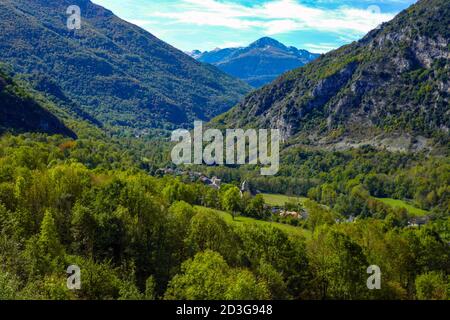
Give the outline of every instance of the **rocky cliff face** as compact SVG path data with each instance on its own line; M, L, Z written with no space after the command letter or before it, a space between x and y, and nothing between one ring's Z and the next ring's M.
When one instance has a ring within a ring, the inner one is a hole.
M282 76L270 85L257 91L224 116L217 118L216 122L242 126L254 125L258 126L280 128L285 138L301 142L346 146L355 145L363 141L369 144L389 146L390 136L409 137L411 149L417 139L425 139L428 143L431 138L445 144L448 140L448 133L450 122L449 90L450 58L449 44L450 36L450 0L422 0L399 15L392 21L371 32L360 41L341 48L324 56L304 67Z

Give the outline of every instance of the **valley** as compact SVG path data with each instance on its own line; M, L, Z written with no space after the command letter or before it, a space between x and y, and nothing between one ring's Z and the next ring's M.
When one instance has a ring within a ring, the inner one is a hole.
M146 31L156 24L145 23L145 29L125 20L108 9L87 0L0 0L0 300L83 300L184 301L182 312L205 312L210 309L185 309L189 301L228 301L445 300L450 300L450 105L449 101L450 51L450 2L446 0L419 0L361 38L320 56L264 36L249 46L194 53L195 59ZM74 5L81 9L81 29L67 29L67 7ZM66 269L81 270L81 285L77 290L67 285ZM368 286L368 268L382 272L381 287L373 289ZM237 7L214 2L189 2L191 6L215 4L205 15L225 6L230 13ZM153 19L168 19L167 29L180 22L176 11L167 16L160 12ZM195 26L178 37L194 36ZM218 25L208 26L208 32L216 36ZM333 16L342 12L329 9Z

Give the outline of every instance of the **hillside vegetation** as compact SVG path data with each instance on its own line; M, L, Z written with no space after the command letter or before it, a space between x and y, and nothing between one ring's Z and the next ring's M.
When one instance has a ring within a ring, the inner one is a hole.
M438 217L421 228L410 228L404 225L402 212L393 210L388 217L363 217L352 223L337 223L336 214L311 202L308 218L303 227L291 227L265 221L264 202L261 197L241 199L238 187L225 184L220 191L197 183L185 183L171 177L155 178L136 168L120 155L113 161L106 153L97 167L89 170L84 163L93 156L91 150L62 136L28 135L4 136L0 139L0 299L133 299L224 300L313 299L448 299L450 260L448 245L450 240L448 216ZM67 290L65 273L67 266L76 264L82 271L82 290L73 291ZM367 290L367 266L377 264L384 273L382 290ZM113 163L117 169L106 169Z
M448 153L450 113L449 93L450 55L449 45L450 35L450 2L446 0L421 0L389 22L372 31L361 40L324 55L306 66L285 74L270 84L251 94L229 112L215 119L214 124L231 127L279 128L289 143L326 147L339 150L368 145L387 148L394 151L418 151L438 149L440 153Z
M347 101L358 92L364 92L360 98L374 101L374 105L352 103L362 120L374 119L373 126L363 127L366 138L373 128L391 133L402 126L402 133L427 135L445 147L448 120L447 65L443 44L448 38L448 1L423 0L359 42L326 55L310 65L286 75L252 95L234 111L215 121L231 124L266 124L269 118L286 120L288 137L281 154L280 172L277 176L262 177L258 166L195 166L176 168L170 161L170 144L163 139L136 138L134 130L152 125L165 129L183 122L170 122L172 106L180 106L175 115L184 118L184 104L165 105L167 96L157 99L157 110L141 112L133 103L149 97L120 84L135 84L151 96L161 87L188 101L193 88L222 101L221 74L214 68L203 78L204 67L87 0L70 1L81 6L86 15L86 28L79 33L68 34L63 27L66 0L0 1L0 54L16 72L0 72L0 299L53 300L266 300L270 299L329 300L450 300L450 157L426 152L394 152L369 146L333 151L313 146L298 146L307 127L317 129L329 117L334 138L355 133L347 120ZM395 126L387 120L392 104L383 104L376 99L401 97L400 92L388 96L389 88L405 90L409 97L398 98ZM367 289L367 267L377 265L383 273L381 290ZM81 267L81 290L68 290L66 272L73 265ZM307 212L299 219L272 212L268 204L280 206L282 210ZM417 87L429 82L432 91L424 90L423 107L414 99ZM223 178L220 189L203 183L202 176ZM61 43L80 49L79 55L60 49ZM140 73L139 64L157 73ZM332 93L334 84L340 88L334 97L324 93ZM302 94L308 90L318 93L314 98ZM416 76L417 86L413 86L408 74ZM243 180L250 191L240 193ZM199 76L201 87L190 80ZM141 57L131 53L145 48ZM338 109L345 113L336 123ZM70 75L58 78L62 69ZM224 76L238 87L241 83ZM384 62L387 75L380 69ZM336 99L343 99L337 108Z
M229 109L251 90L246 84L225 74L212 66L204 65L158 39L142 29L118 18L111 12L87 0L1 0L0 5L0 61L11 65L15 73L25 75L34 88L46 94L67 110L77 109L85 119L95 120L99 124L118 127L122 130L145 132L153 128L166 129L183 126L192 126L194 119L208 120ZM69 31L66 25L67 17L66 10L71 5L78 5L81 9L81 30Z
M0 133L7 131L18 133L31 131L52 134L60 134L72 137L76 137L75 133L66 127L64 123L48 110L43 104L36 100L34 96L25 89L21 87L17 84L0 69Z

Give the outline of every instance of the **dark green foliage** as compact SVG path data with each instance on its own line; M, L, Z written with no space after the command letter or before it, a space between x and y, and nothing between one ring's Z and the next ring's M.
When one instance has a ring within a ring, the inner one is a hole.
M367 278L364 273L369 265L361 247L345 234L323 228L316 233L315 237L310 244L310 260L313 277L314 288L319 290L313 294L319 295L315 298L325 299L329 298L334 299L344 298L349 299L361 298L369 294L364 279Z
M257 195L251 199L245 209L245 213L247 216L259 219L265 219L268 213L265 207L265 203L264 199L262 195Z
M14 72L24 75L36 88L69 111L91 122L131 129L144 133L153 128L170 129L176 126L191 126L194 119L207 120L229 109L251 88L245 84L222 73L214 67L201 64L143 30L120 19L107 10L88 1L83 0L69 1L26 0L14 1L7 0L0 2L0 60L11 65ZM70 4L81 7L82 29L74 31L68 30L66 24L67 16L66 11Z
M31 131L52 134L61 134L72 137L77 136L69 129L65 125L30 94L28 93L0 70L0 133L6 131L10 131L18 133Z

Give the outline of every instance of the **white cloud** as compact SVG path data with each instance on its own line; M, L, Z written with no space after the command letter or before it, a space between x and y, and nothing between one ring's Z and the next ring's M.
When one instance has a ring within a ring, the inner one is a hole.
M246 44L244 42L240 41L225 41L218 47L221 48L237 48L244 47Z
M339 46L335 44L331 43L325 43L311 44L309 43L304 45L304 48L310 51L310 52L319 53L326 53L333 50L338 48Z
M152 22L148 20L142 19L127 19L127 21L135 25L143 28L147 26L152 24Z
M333 32L350 36L354 34L361 35L375 28L380 24L393 18L395 14L389 13L383 13L372 5L366 11L346 6L342 6L336 9L325 9L308 7L295 0L271 0L260 5L248 6L235 3L212 0L181 0L176 11L161 11L150 13L150 17L162 17L172 19L172 23L181 23L205 26L216 26L239 29L261 28L265 34L271 35L300 30L313 30Z

